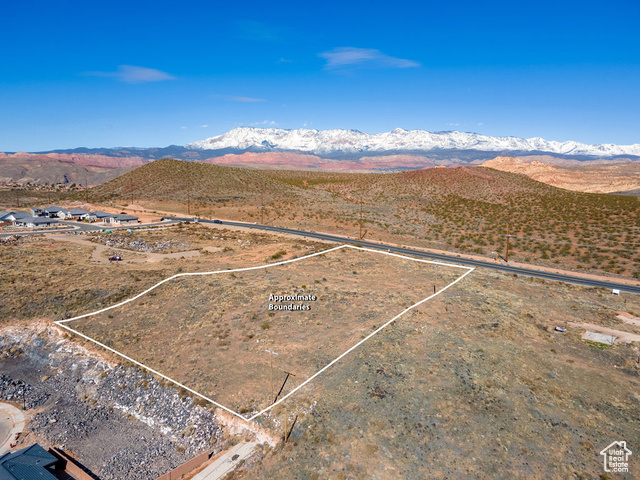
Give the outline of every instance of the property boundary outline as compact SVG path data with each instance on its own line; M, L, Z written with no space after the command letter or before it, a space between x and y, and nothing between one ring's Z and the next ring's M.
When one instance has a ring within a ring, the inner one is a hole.
M245 421L250 422L262 415L284 401L330 367L408 312L439 295L460 281L472 272L476 268L429 260L419 259L384 251L345 244L330 249L293 259L265 265L207 272L196 272L176 274L161 281L144 291L130 298L111 306L92 312L67 319L55 321L53 323L117 355L157 376L162 378L207 401ZM264 269L303 260L333 252L345 248L387 255L417 262L462 269L467 271L455 280L433 294L408 307L351 347L277 401L252 416L248 418L169 377L146 365L64 324L65 323L96 315L129 303L145 295L163 284L180 277L211 275L223 273L230 273Z

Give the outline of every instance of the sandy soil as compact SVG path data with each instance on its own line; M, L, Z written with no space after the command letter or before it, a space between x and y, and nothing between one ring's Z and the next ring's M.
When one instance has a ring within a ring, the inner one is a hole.
M440 289L467 271L348 248L283 265L257 270L201 277L183 277L167 283L136 301L94 316L70 322L69 326L125 354L236 411L255 412L269 406L281 388L283 396L376 329L407 308L432 294L435 281ZM317 300L271 301L270 294L315 296ZM307 311L270 311L269 305L292 305L308 305ZM266 353L266 349L277 352L277 356Z

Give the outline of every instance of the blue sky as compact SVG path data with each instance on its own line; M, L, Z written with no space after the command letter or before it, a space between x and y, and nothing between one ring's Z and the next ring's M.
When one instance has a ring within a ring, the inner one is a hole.
M451 130L596 143L640 144L640 2L615 0L604 2L478 2L407 2L353 1L295 2L140 1L0 0L0 151L35 151L83 146L161 146L186 143L219 134L238 126L264 126L284 128L350 128L377 134L397 127L435 131Z

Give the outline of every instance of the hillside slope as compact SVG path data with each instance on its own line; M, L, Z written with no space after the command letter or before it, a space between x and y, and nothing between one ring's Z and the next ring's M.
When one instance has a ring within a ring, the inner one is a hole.
M132 196L136 203L152 209L186 213L251 222L255 221L301 229L330 232L355 237L360 234L360 211L362 203L363 234L369 239L415 246L465 252L495 258L495 251L505 255L505 234L511 233L510 259L580 270L589 269L615 274L640 276L640 201L636 197L573 192L537 182L523 175L481 167L437 168L389 174L375 174L258 170L252 170L163 159L143 166L128 174L92 190L92 198L129 204Z
M535 160L530 162L526 157L498 157L482 164L482 166L503 171L522 174L537 181L569 190L592 193L607 193L632 191L640 188L640 163L631 163L561 166L557 166Z
M7 154L0 153L0 182L27 184L45 184L49 183L72 184L72 183L83 184L88 180L89 184L94 185L100 184L117 177L146 162L139 158L116 158L99 155L30 154L26 153Z

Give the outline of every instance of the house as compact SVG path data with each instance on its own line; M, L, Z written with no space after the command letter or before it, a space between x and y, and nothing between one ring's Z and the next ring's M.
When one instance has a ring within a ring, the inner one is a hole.
M0 479L13 480L31 479L56 480L57 478L54 474L57 466L60 471L59 465L60 460L37 444L18 451L4 454L0 458Z
M38 217L44 215L44 212L39 208L32 207L30 210L30 214L34 217Z
M68 211L68 215L69 217L77 220L81 220L85 218L89 215L89 212L85 210L78 208L74 208Z
M43 217L34 217L33 223L32 226L35 228L42 227L50 226L58 224L60 222L56 219L54 219ZM27 225L27 226L31 226L31 225Z
M37 443L21 450L0 455L0 480L58 480L62 479L69 480L101 480L96 475L62 450L58 448L51 448L47 451Z
M111 218L110 223L118 225L118 224L127 223L138 223L139 221L138 217L130 215L122 214L117 214L119 215L115 215Z
M54 206L50 206L43 209L43 211L44 215L50 218L54 218L56 217L64 219L67 216L68 210L65 209L60 207Z
M65 209L61 209L57 214L56 216L61 219L65 220L66 219L70 219L72 218L70 214L69 215L69 210Z
M0 211L0 225L6 225L11 223L11 221L7 219L4 218L8 216L8 215L12 213L13 212Z
M4 222L11 222L13 226L26 226L26 224L33 221L35 219L28 212L24 211L20 211L16 212L12 212L0 218Z
M114 214L110 214L102 211L96 211L88 214L86 218L90 220L91 221L96 221L104 223L110 222L111 221L109 220L115 216Z

